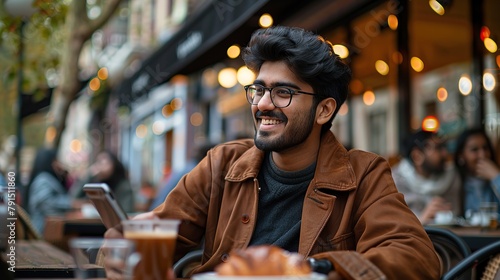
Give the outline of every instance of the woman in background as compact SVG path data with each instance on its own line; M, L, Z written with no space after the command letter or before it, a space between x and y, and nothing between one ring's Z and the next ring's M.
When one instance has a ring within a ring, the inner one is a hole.
M462 180L464 197L464 211L467 216L479 211L481 202L493 202L500 203L500 169L495 159L494 149L488 136L482 128L473 128L465 131L459 136L456 143L455 164Z
M135 212L134 194L127 176L127 173L123 165L114 154L109 151L103 151L98 154L94 163L89 168L89 178L85 181L93 183L106 183L112 191L116 200L117 200L125 212ZM80 198L86 196L82 190L84 183L79 182L75 188L77 191L76 197Z
M72 209L72 200L68 193L66 186L67 172L60 161L57 160L57 154L56 150L50 149L40 149L37 153L34 161L28 186L25 195L24 205L31 217L32 222L36 229L42 234L44 230L46 217L50 215L60 215Z

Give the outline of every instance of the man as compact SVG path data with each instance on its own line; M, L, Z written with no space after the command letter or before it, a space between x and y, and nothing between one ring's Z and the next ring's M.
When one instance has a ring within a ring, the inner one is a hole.
M389 279L438 279L440 269L439 260L428 237L419 221L407 206L394 185L387 162L377 155L355 150L347 151L336 139L330 130L332 120L347 97L350 70L333 51L331 44L315 34L297 28L274 27L255 32L243 55L246 64L257 76L253 84L245 86L246 96L251 105L255 128L254 140L239 140L216 146L190 173L183 177L161 206L139 218L172 218L182 220L176 247L176 259L193 249L204 239L202 264L194 269L193 273L208 271L227 259L231 250L261 244L273 244L315 259L328 259L336 268L329 275L329 279L385 279L383 275ZM107 237L121 236L115 231L107 232Z
M432 223L437 213L441 211L452 211L456 216L461 214L461 195L459 179L452 165L448 163L448 154L443 141L436 133L427 131L420 130L411 135L408 140L403 153L404 157L392 170L395 183L399 191L404 194L407 204L420 220L422 224Z

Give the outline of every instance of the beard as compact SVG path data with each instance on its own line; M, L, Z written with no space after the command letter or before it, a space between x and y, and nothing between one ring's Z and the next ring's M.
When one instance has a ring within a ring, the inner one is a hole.
M265 152L281 152L304 142L311 133L315 120L315 114L317 105L315 101L313 105L306 116L301 116L293 121L295 122L285 128L284 132L275 139L270 139L270 133L268 132L256 131L254 141L256 147ZM273 112L263 113L258 111L255 116L264 115L276 117L288 124L288 119L282 112Z
M422 165L422 169L429 174L434 175L441 175L445 172L446 162L444 161L442 161L437 164L433 164L428 161L429 160L424 160L423 164Z

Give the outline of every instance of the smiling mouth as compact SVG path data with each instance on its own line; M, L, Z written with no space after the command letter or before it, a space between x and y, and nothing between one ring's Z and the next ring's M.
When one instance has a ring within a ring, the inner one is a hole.
M280 120L270 119L261 119L261 124L264 125L276 125L284 122Z

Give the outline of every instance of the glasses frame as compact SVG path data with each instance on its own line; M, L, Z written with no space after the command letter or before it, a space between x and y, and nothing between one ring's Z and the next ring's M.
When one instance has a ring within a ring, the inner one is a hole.
M284 108L288 107L291 103L293 96L299 94L304 94L308 95L313 96L323 97L323 95L307 92L290 88L285 86L267 87L263 86L259 84L250 84L244 86L247 101L252 105L258 105L258 101L255 103L251 97L249 93L248 89L253 86L262 88L264 91L264 93L261 98L265 95L266 91L270 92L270 97L271 101L276 108ZM290 97L288 103L284 106L277 106L274 100L273 90L277 88L289 90Z

